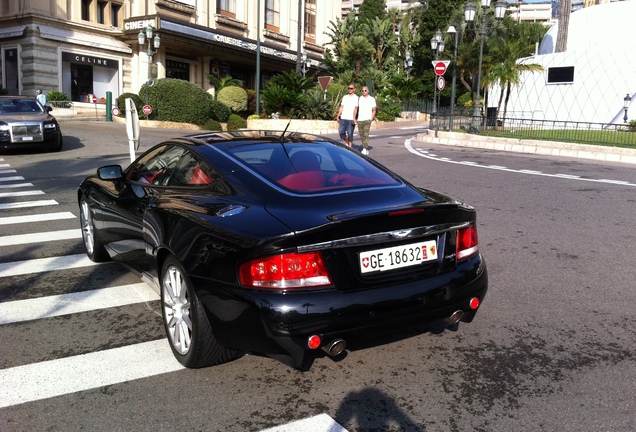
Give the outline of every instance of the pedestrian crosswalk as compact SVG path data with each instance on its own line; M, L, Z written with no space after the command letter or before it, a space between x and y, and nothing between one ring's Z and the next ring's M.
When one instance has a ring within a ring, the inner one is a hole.
M0 352L0 410L71 394L184 370L173 356L160 323L160 300L156 291L134 274L114 263L97 264L89 260L84 252L77 209L59 203L72 201L65 197L52 197L47 191L39 189L19 174L0 157L0 338L3 348ZM82 332L68 334L62 330L65 318L110 313L116 315L122 310L142 305L134 314L147 316L128 334L108 328L98 329L113 340L103 341ZM347 432L327 414L320 415L273 428L269 432L327 431ZM126 340L122 342L112 342L119 337ZM38 344L33 340L46 340Z

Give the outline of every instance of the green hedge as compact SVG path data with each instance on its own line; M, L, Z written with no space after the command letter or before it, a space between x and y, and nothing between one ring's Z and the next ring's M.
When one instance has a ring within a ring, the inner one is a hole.
M190 123L201 125L205 124L210 118L210 100L209 96L202 88L195 84L183 80L168 78L156 80L153 86L143 85L140 90L139 95L145 99L146 91L148 91L148 99L153 111L149 118L150 120L168 121Z
M120 112L120 117L126 118L126 107L125 100L130 97L133 101L137 110L139 117L143 116L142 110L144 103L138 95L134 93L122 93L117 99L117 106Z

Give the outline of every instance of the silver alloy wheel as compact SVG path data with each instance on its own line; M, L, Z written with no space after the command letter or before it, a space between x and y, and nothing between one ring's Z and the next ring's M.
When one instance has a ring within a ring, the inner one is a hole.
M94 227L93 222L89 206L87 201L83 200L81 203L81 226L82 234L86 250L89 255L93 255L95 246Z
M164 274L162 283L164 318L169 339L172 346L180 355L186 355L190 349L192 341L192 323L190 315L190 303L188 296L186 281L177 266L171 265L166 270Z

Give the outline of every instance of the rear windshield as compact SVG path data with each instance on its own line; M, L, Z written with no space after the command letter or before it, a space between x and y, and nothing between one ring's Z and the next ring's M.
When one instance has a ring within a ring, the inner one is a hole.
M260 143L240 144L222 149L240 163L257 174L278 185L288 190L296 192L309 192L313 193L338 189L362 188L373 186L392 186L400 184L397 180L356 153L328 142L298 143Z

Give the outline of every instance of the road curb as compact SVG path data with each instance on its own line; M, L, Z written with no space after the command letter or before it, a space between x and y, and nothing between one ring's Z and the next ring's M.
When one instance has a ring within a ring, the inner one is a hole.
M501 138L475 135L463 133L438 131L436 137L434 131L429 129L428 133L420 133L412 140L416 142L464 147L479 148L498 151L505 151L521 153L585 159L632 164L636 164L636 150L616 147L590 145L560 142Z

